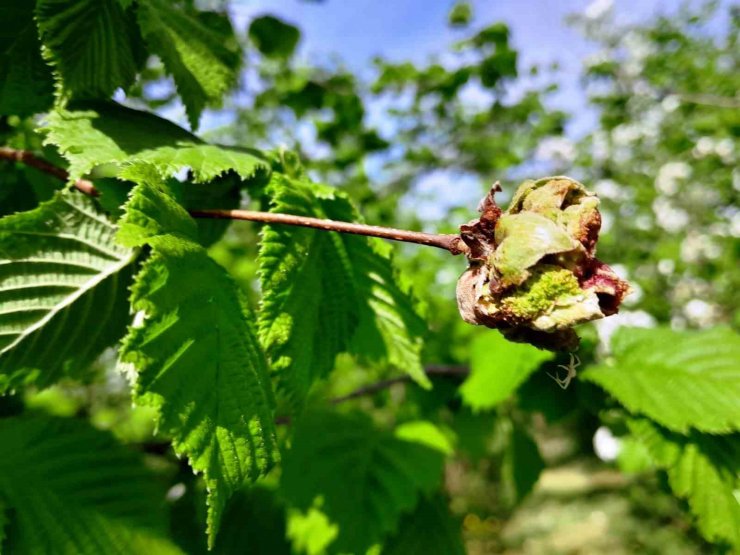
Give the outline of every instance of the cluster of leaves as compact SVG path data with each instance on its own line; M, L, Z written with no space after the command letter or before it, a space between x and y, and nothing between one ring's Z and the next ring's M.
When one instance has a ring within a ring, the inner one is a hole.
M30 168L2 163L0 176L0 552L250 553L464 553L461 527L450 507L444 471L490 464L505 518L527 497L552 459L542 447L542 417L550 426L574 426L586 440L601 421L641 448L641 469L666 471L674 495L686 500L704 538L720 544L740 545L740 506L737 501L740 387L738 334L726 327L698 333L666 330L620 330L605 357L587 337L580 353L584 380L563 394L547 377L564 360L459 322L451 279L445 291L439 257L426 251L397 261L426 299L429 329L392 261L388 244L314 230L266 226L258 238L246 228L192 218L189 210L249 204L276 212L357 221L362 219L350 198L359 200L374 221L421 226L418 216L402 223L395 207L422 174L441 168L489 178L527 161L541 137L562 132L564 114L547 110L537 90L512 103L502 100L520 70L505 24L485 25L457 44L458 63L417 65L378 61L376 82L368 85L341 67L304 68L294 59L301 32L271 15L252 20L247 51L224 14L197 10L192 3L157 0L17 0L0 7L0 142L40 154L68 170L70 180L92 178L101 197L91 199ZM215 135L230 142L266 147L284 139L307 161L304 171L290 152L219 146L141 108L181 101L194 130L205 108L225 104L229 110L245 57L256 67L258 86L232 126ZM350 410L337 402L355 386L401 371L406 383ZM394 102L388 116L397 130L393 145L368 123L366 102ZM470 374L460 387L457 378L424 371L423 363L469 364ZM371 188L364 163L379 155L389 178ZM460 99L466 85L486 89L489 102L473 109ZM472 21L470 6L460 3L450 15L450 24L461 30ZM297 128L308 123L315 128L318 148L301 148ZM170 78L175 96L155 99L149 85ZM309 175L345 184L344 190L313 182ZM110 101L116 91L124 91L128 106Z
M592 102L600 111L600 128L583 140L576 163L582 167L586 181L594 183L609 221L609 234L600 249L606 257L617 254L632 271L630 276L643 293L639 306L660 320L691 326L736 320L738 273L733 271L736 261L737 213L732 207L737 200L737 148L739 67L738 40L740 17L736 10L727 12L725 24L717 22L717 5L709 4L701 9L683 9L671 17L659 17L653 24L627 27L614 23L608 12L595 20L575 19L588 38L597 42L600 50L586 63L585 76ZM704 315L693 314L685 307L691 299L701 300ZM720 35L714 30L721 25L727 26Z
M35 199L21 168L3 167L11 177L0 232L2 314L0 321L0 389L6 394L47 386L63 380L90 380L89 365L109 346L119 345L117 369L130 380L136 406L154 408L158 430L203 478L207 490L209 546L213 546L228 499L245 485L270 472L285 446L276 434L276 397L299 421L313 384L332 370L337 355L347 351L366 364L401 368L428 388L420 361L421 341L425 328L405 287L398 285L386 246L311 230L264 229L259 256L262 296L260 309L250 308L238 286L205 250L225 229L196 224L187 209L238 204L241 191L271 210L351 220L360 218L348 198L339 191L314 183L280 156L209 144L164 119L110 102L113 91L131 89L149 54L158 56L173 79L194 128L205 105L216 103L236 81L241 60L231 26L224 16L162 1L111 2L48 1L11 3L3 9L3 113L8 143L17 145L31 135L19 117L46 111L39 132L52 158L65 160L70 181L93 175L101 192L99 201L63 188ZM3 518L9 518L8 549L89 552L112 551L138 552L149 534L175 550L162 532L160 502L137 489L135 479L156 491L139 460L117 461L117 450L98 443L114 441L86 427L21 415L3 422L4 473L0 495ZM431 449L353 422L324 416L318 430L333 442L345 428L365 447L371 433L378 434L378 454L371 450L361 481L396 475L384 498L357 509L378 514L378 525L357 538L344 529L338 544L352 551L364 549L394 530L401 515L412 511L422 493L432 494L441 477L441 457ZM303 499L318 492L299 479L316 446L309 422L305 448L298 441L288 452L283 482L298 480L300 488L286 486L284 498L296 509L305 509ZM18 66L33 56L42 78L26 83ZM338 510L341 518L364 519L336 505L338 492L326 495L327 511ZM72 524L30 525L47 522L58 503ZM430 468L423 478L405 483L420 463ZM69 475L68 467L85 473L79 484ZM388 514L377 512L377 502L396 510ZM67 458L67 452L79 453L81 460Z

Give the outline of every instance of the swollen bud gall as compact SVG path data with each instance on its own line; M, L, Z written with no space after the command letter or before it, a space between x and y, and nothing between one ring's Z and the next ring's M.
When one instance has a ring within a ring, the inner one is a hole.
M493 196L502 189L496 183L478 207L481 217L460 227L461 237L467 248L468 268L458 281L457 298L461 316L467 322L498 329L509 339L529 343L549 350L575 350L579 340L572 328L578 324L614 314L629 290L628 283L619 278L610 267L595 258L595 250L601 223L598 198L578 182L567 177L559 176L521 183L507 211L502 213Z

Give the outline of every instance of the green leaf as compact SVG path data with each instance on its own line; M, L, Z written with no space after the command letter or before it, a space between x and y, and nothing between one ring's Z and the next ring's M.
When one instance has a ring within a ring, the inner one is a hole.
M321 510L322 500L316 499L313 506L303 513L292 508L288 514L287 534L292 544L294 552L309 555L325 555L328 546L336 539L339 532L339 527L331 522Z
M581 374L583 378L599 385L615 397L632 412L645 415L671 430L686 433L692 428L711 433L725 433L740 429L740 335L728 328L720 327L708 330L679 332L668 329L620 329L615 335L612 345L614 359L612 363L589 368Z
M219 21L199 21L197 12L188 13L181 6L165 0L147 0L139 3L138 18L142 33L150 49L162 59L167 72L173 76L176 86L186 108L191 128L197 128L200 116L205 106L220 104L222 98L237 81L241 56L228 18L208 13Z
M490 331L476 337L471 346L471 374L461 386L460 391L464 402L474 411L478 411L490 409L505 400L544 362L552 358L552 353L536 349L530 345L508 342L498 332Z
M0 554L4 553L3 552L3 546L5 541L6 535L6 529L8 522L8 517L6 511L6 505L2 498L0 498Z
M28 0L9 0L0 5L0 115L9 115L14 114L22 117L46 110L53 104L53 81L50 69L43 60L41 54L41 46L33 17L34 3Z
M80 554L119 553L180 553L166 538L166 521L162 507L164 496L140 460L133 452L119 444L108 434L96 430L79 420L29 416L0 419L0 497L12 512L9 520L8 553Z
M466 551L462 539L460 522L450 512L447 499L440 495L435 495L430 498L425 498L420 501L413 513L407 514L401 519L397 532L387 539L382 550L382 555L407 555L414 554L437 555L465 555Z
M187 455L194 470L203 472L208 490L208 522L209 542L212 546L223 509L229 496L247 480L253 480L267 472L277 458L273 417L273 400L266 364L241 295L236 285L224 270L214 262L194 239L195 224L165 189L153 185L134 188L122 220L120 238L127 244L149 244L153 253L136 277L130 300L141 321L133 325L123 343L120 357L124 370L129 364L135 371L134 396L137 402L159 409L159 427L170 437L176 453Z
M648 449L656 464L667 471L670 485L676 495L687 499L692 512L697 516L699 529L708 540L729 543L740 548L740 499L737 494L740 489L740 435L714 436L692 432L687 437L668 431L645 419L636 419L628 422L630 430Z
M344 414L315 413L308 414L298 422L294 431L292 446L285 456L281 481L281 488L284 498L295 508L306 511L318 504L318 508L334 523L339 526L339 533L330 546L330 553L363 553L372 545L397 528L400 517L415 507L421 494L431 492L440 484L444 456L439 452L417 443L404 441L385 431L375 428L369 417L361 413Z
M249 489L242 489L232 497L225 511L221 528L212 552L215 555L227 555L246 552L250 555L290 555L291 551L286 535L286 514L285 509L274 492L264 487L256 487Z
M245 181L268 172L267 164L254 151L208 144L173 123L148 113L131 109L112 103L88 103L86 109L60 110L48 114L43 128L48 134L45 142L55 145L69 162L70 179L77 179L90 172L94 167L104 164L118 164L119 170L118 177L136 182L141 182L150 178L152 166L161 178L171 177L184 168L189 168L196 183L208 182L231 169Z
M423 339L427 332L427 324L417 313L407 284L395 270L392 261L392 247L378 239L365 240L361 238L343 236L350 247L349 254L354 272L360 310L360 319L350 347L352 353L364 360L384 362L407 373L417 384L426 389L432 386L422 366L421 355ZM360 218L355 212L355 221Z
M118 88L126 89L135 80L140 56L140 38L133 14L130 10L124 10L116 0L38 0L36 8L36 18L41 39L48 55L48 59L58 73L63 94L76 97L107 98Z
M405 422L396 427L395 432L396 437L403 440L418 443L437 450L445 455L453 455L454 449L451 441L442 431L439 427L428 421L422 420L411 421Z
M453 27L465 27L470 24L473 17L473 10L471 5L468 1L462 0L454 4L448 15L448 24Z
M349 351L374 361L384 361L404 369L419 381L426 380L419 358L421 343L419 328L422 328L408 298L393 281L393 272L388 259L377 246L360 237L288 226L268 226L263 229L259 259L263 300L259 322L260 336L287 396L299 403L305 396L314 381L325 376L333 367L336 354ZM348 199L329 187L294 180L275 175L268 189L272 202L271 211L339 220L353 220L357 216Z
M526 430L512 423L504 455L502 471L504 483L508 491L508 496L512 503L518 503L532 491L545 465L536 443Z
M251 22L248 33L249 37L261 53L267 57L282 58L288 58L293 54L300 39L300 32L298 28L270 15L256 18Z
M24 382L34 382L41 386L48 385L66 374L79 374L106 348L123 335L128 314L127 291L131 276L131 266L135 253L116 244L114 227L92 200L77 192L62 192L32 211L20 213L0 219L0 363L0 391Z

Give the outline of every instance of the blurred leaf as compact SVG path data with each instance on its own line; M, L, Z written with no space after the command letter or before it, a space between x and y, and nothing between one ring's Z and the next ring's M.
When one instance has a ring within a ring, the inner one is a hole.
M454 448L450 440L439 428L429 421L419 420L413 421L405 422L397 426L395 430L395 436L400 439L421 444L438 451L446 455L452 455Z
M645 444L640 441L632 435L619 437L619 453L617 457L617 464L620 470L627 474L636 474L655 469L650 455L650 453Z
M740 489L740 435L714 436L692 432L686 437L666 430L645 419L629 420L630 431L647 447L656 464L667 471L671 488L676 495L687 499L692 512L697 516L700 531L709 541L725 541L736 547L740 547L740 500L737 493Z
M53 102L53 83L51 71L42 58L41 47L33 17L34 13L34 2L27 0L9 0L0 7L0 115L14 114L22 117L44 111L50 107Z
M504 453L502 472L504 483L509 488L509 497L513 503L518 503L531 492L539 477L545 465L536 443L526 430L514 424L511 429Z
M490 409L508 398L527 377L538 368L540 364L552 358L554 353L539 350L527 344L512 343L504 339L498 332L488 331L476 337L470 347L471 359L471 374L459 389L463 400L474 412Z
M230 500L225 509L219 534L212 551L213 555L229 555L243 553L251 555L290 555L291 551L286 534L286 510L278 500L274 491L258 486L238 491Z
M556 359L543 364L541 370L530 375L526 382L519 388L517 400L518 407L527 412L540 412L548 422L553 423L558 422L571 415L582 406L579 400L578 392L583 386L578 380L578 376L564 391L548 374L556 375L559 371L562 378L564 371L558 368L558 363L567 364L567 359ZM599 390L592 385L591 389Z
M196 130L203 109L208 105L219 105L223 97L236 82L240 65L240 52L228 18L211 12L206 22L205 13L189 12L174 3L163 0L146 0L139 3L138 18L142 33L150 49L161 58L168 73L172 75L186 108L191 128Z
M323 555L329 546L336 538L340 528L331 522L320 509L322 502L319 500L304 513L296 510L289 510L289 517L287 534L297 552L309 555Z
M488 455L490 441L493 434L496 415L489 412L474 413L466 407L462 407L455 414L452 426L457 438L457 449L470 457L473 462L476 462Z
M181 553L166 539L164 514L161 508L163 496L140 459L105 433L95 430L85 423L77 420L33 416L0 419L0 493L8 508L12 508L7 537L9 553L85 554L114 553Z
M595 382L614 396L632 412L646 415L675 432L687 433L692 428L711 433L724 433L740 429L740 335L728 328L720 327L704 331L679 332L668 329L620 328L611 343L615 362L589 368L580 375L583 379Z
M455 3L448 15L448 23L454 27L465 27L470 24L473 17L473 10L471 5L467 0L463 0Z
M6 537L6 528L8 524L8 517L6 512L7 510L5 502L0 498L0 553L2 553L4 544Z
M288 24L281 20L273 16L268 15L256 18L251 22L248 33L250 38L260 52L267 57L282 58L288 58L293 54L300 39L300 31L295 26Z
M461 524L449 511L447 499L439 494L429 498L423 498L417 506L414 512L404 516L401 520L396 533L387 539L381 552L382 555L409 555L413 554L436 555L465 555L466 552L461 533Z
M140 59L140 38L133 14L130 10L124 10L116 0L38 0L36 7L36 18L42 42L48 54L47 58L55 68L60 78L63 94L76 97L107 98L118 88L127 89L134 81Z
M401 515L412 510L421 494L430 492L440 484L444 456L439 452L417 443L398 439L390 433L375 428L369 417L363 414L314 413L305 415L297 424L293 433L292 447L285 455L281 480L281 491L292 507L305 511L313 507L316 499L321 499L320 509L330 521L340 526L338 536L331 544L331 553L362 553L388 533L396 529Z

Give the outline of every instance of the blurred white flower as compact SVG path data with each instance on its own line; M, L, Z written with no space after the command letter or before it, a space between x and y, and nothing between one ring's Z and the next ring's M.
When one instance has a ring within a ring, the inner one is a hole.
M653 226L653 219L649 215L645 214L641 214L634 218L633 223L636 228L642 230L650 230Z
M686 211L673 205L671 201L664 197L658 197L653 201L652 208L656 218L656 223L667 232L671 233L675 233L685 228L688 224L690 220L689 215Z
M633 306L637 304L642 299L643 295L643 291L639 284L633 282L629 285L631 285L631 290L629 294L625 298L623 302L624 306Z
M675 111L681 104L680 99L677 95L669 95L665 97L661 103L662 108L668 113Z
M630 54L630 55L639 60L643 60L655 51L655 49L652 43L642 34L634 31L630 31L624 36L622 44L626 47Z
M740 238L740 211L734 214L733 214L730 220L730 232L731 236L736 238Z
M690 232L683 240L680 247L680 255L682 260L688 263L697 263L702 261L715 259L721 255L721 247L708 235L694 232Z
M607 233L611 230L613 223L614 219L612 213L607 211L602 210L601 213L601 230L600 228L601 233Z
M610 52L606 50L601 50L597 52L589 55L584 59L584 65L589 68L596 66L609 61L611 58Z
M695 158L700 158L705 157L709 155L714 153L715 147L715 141L710 137L704 136L697 141L695 146L692 152Z
M657 263L657 268L658 272L662 275L667 276L671 275L675 270L675 261L671 259L662 259Z
M619 327L633 327L650 328L655 327L656 322L653 316L641 309L636 311L623 311L604 319L596 321L595 324L600 343L600 350L605 353L610 353L610 342L613 335Z
M668 162L660 167L655 182L655 187L662 193L668 195L674 195L678 190L679 181L690 177L692 169L686 162Z
M731 163L733 158L734 150L734 144L733 140L729 138L726 138L719 141L715 145L715 153L726 163Z
M641 137L641 133L638 127L632 124L620 124L612 130L611 136L615 144L619 146L627 146Z
M621 443L620 439L613 435L610 429L604 426L600 426L596 431L593 437L593 447L596 454L602 461L609 462L616 460L621 450Z
M592 155L595 161L605 161L609 156L610 148L609 150L608 135L603 131L599 130L593 134L592 151Z
M594 182L593 188L599 197L614 200L622 200L625 196L625 189L622 187L613 180L609 179L602 179Z
M689 322L699 327L706 327L711 325L716 321L720 314L716 306L700 299L691 299L684 307L683 312Z
M601 18L608 14L608 12L613 8L613 0L594 0L584 9L584 15L587 19L596 20Z
M536 158L545 161L551 161L566 165L570 164L575 159L576 153L575 144L570 140L564 137L548 137L540 142L536 152Z
M181 482L174 485L167 491L166 496L166 500L170 502L174 502L181 498L185 494L187 489L184 483Z

